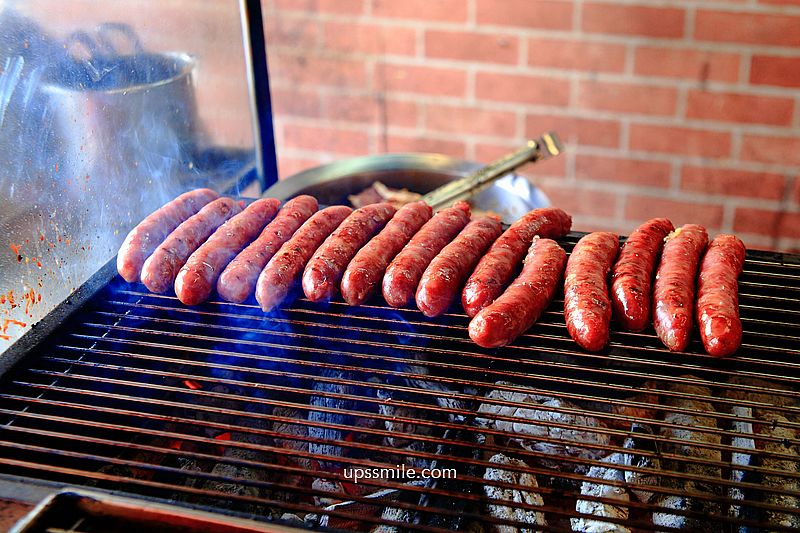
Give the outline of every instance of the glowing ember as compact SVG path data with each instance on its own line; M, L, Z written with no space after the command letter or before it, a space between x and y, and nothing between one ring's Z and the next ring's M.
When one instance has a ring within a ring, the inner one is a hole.
M192 390L199 390L203 388L201 384L196 381L187 379L188 380L183 380L183 384L188 388Z

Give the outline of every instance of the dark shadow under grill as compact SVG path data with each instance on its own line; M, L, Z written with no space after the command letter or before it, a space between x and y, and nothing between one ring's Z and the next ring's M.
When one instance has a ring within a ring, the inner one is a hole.
M748 524L772 531L800 528L800 390L800 262L778 254L750 252L740 282L740 303L745 332L743 346L733 359L717 360L704 355L696 338L687 353L670 354L650 330L637 334L612 329L611 345L599 355L581 352L566 333L560 295L536 326L510 347L486 351L469 342L466 317L455 306L450 314L431 321L412 309L394 310L377 303L352 309L339 301L319 306L303 299L267 316L253 302L237 305L214 301L192 309L181 305L174 296L153 294L115 278L5 376L0 384L0 469L2 473L127 492L256 518L338 529L439 531L457 529L488 530L505 524L545 531L569 530L577 501L613 504L628 512L595 520L625 524L634 531L705 528L709 531L735 531ZM435 468L442 478L411 479L411 469ZM376 469L379 479L352 480L353 468ZM575 233L561 242L569 252L579 236ZM653 511L669 515L654 525ZM533 524L539 512L548 524Z

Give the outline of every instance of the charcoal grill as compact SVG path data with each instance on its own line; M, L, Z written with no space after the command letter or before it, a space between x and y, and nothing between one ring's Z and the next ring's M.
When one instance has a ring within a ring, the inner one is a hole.
M687 483L705 490L691 495L698 506L670 513L709 521L709 530L732 531L764 523L769 513L800 514L793 506L800 498L800 391L800 256L749 251L740 283L741 312L745 331L743 345L733 359L714 359L704 355L697 339L686 353L668 353L651 330L630 334L613 327L610 346L601 354L584 353L567 336L560 295L532 329L510 347L485 351L468 341L467 318L457 306L439 319L427 319L414 309L390 309L379 298L362 307L349 307L337 300L320 306L302 298L267 316L251 301L239 305L214 300L194 309L181 305L173 295L151 295L143 286L123 283L110 263L5 355L18 361L0 380L0 471L7 483L36 479L54 486L83 486L265 521L322 528L389 531L489 530L501 526L533 526L489 513L488 503L544 513L548 526L534 526L541 531L568 531L577 500L619 503L611 498L579 494L589 466L604 466L603 456L631 451L622 446L634 423L653 427L652 447L635 453L661 461L649 503L630 496L627 519L603 518L638 531L667 530L650 520L663 495L685 495ZM604 437L601 446L588 440L569 443L572 454L555 457L542 449L525 445L500 422L550 427L549 433L531 440L556 446L566 444L555 430L574 430L575 420L595 421L579 430ZM549 421L517 418L518 414L487 414L484 405L532 409L518 400L486 399L494 390L557 397ZM509 472L527 472L537 477L538 489L483 479L491 457L499 453L525 462L502 467ZM681 428L664 413L707 416L714 424L691 429L720 439L717 445L677 439L664 431ZM379 478L353 482L351 468L392 468L439 468L440 479ZM544 505L488 500L485 493L486 485L541 494ZM713 461L675 450L719 450ZM573 232L560 242L569 253L580 235ZM711 412L694 413L691 402L710 402ZM602 481L606 485L629 491L626 481ZM686 392L688 385L708 387L706 393ZM745 464L731 466L742 453L753 459ZM653 473L644 467L629 466L626 472ZM714 468L719 477L697 472L704 467ZM770 531L791 530L791 526L772 525Z

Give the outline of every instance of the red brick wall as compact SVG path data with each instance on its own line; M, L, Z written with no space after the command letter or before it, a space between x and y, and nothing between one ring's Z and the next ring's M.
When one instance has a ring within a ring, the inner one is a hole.
M310 166L345 157L391 151L432 151L487 162L547 129L555 129L567 143L567 155L533 168L528 174L561 206L574 213L578 230L611 229L628 233L638 222L655 215L670 216L675 223L700 222L713 231L736 231L750 246L800 250L800 0L600 0L268 0L265 13L281 173L286 176Z

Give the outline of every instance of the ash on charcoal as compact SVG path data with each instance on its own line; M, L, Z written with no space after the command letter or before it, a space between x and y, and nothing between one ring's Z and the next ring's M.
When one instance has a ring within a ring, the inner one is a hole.
M397 449L399 453L399 460L411 467L420 469L430 467L430 460L416 456L416 452L431 453L435 451L435 445L425 440L407 438L403 435L412 435L424 437L434 436L434 428L430 425L399 421L403 418L415 419L427 414L424 410L405 406L402 401L397 402L396 393L382 390L377 390L377 397L384 401L377 407L380 414L391 418L383 421L386 430L393 433L393 436L384 438L384 442L387 446Z
M648 487L657 487L659 483L659 472L661 467L657 442L653 438L654 432L650 426L643 424L633 423L631 427L631 435L625 440L623 447L631 452L623 454L623 462L624 466L650 470L650 472L641 472L629 470L625 470L625 480L630 486L630 492L636 496L639 500L645 503L649 502L654 496L653 492L644 489ZM648 452L647 455L636 453L637 451Z
M797 474L800 470L800 446L789 443L798 438L797 432L792 428L786 426L790 421L784 417L772 412L765 412L764 419L770 424L759 424L759 434L777 437L781 441L763 441L763 451L769 453L791 455L793 459L782 459L771 457L761 457L759 462L761 467L777 472L791 472ZM764 493L764 502L785 508L786 512L767 510L763 510L762 522L770 526L780 526L792 528L800 528L800 498L792 496L772 493ZM778 474L761 474L762 485L766 488L800 491L800 481L796 478L785 477Z
M601 518L613 518L621 520L628 520L629 510L627 504L630 500L628 493L623 487L609 485L587 479L581 486L581 495L607 499L620 500L620 506L593 500L578 499L576 503L576 511L587 516L570 520L573 531L587 533L630 533L630 529L622 525L601 520ZM625 460L623 454L615 453L601 460L609 466L592 466L586 477L601 480L615 481L621 483L625 483L625 473L620 467L624 466Z
M520 488L513 489L484 484L484 491L488 499L497 502L487 504L487 511L490 516L499 520L507 520L517 522L519 526L496 524L488 525L489 529L497 533L514 533L518 531L539 531L525 526L548 526L543 512L536 511L514 507L513 504L525 504L533 506L544 506L542 496L536 490L538 486L535 476L524 472L506 470L502 466L512 466L524 469L530 468L525 462L502 454L495 454L489 461L498 466L487 468L483 477L485 481L506 483L515 485ZM504 505L500 502L506 502L510 505Z

